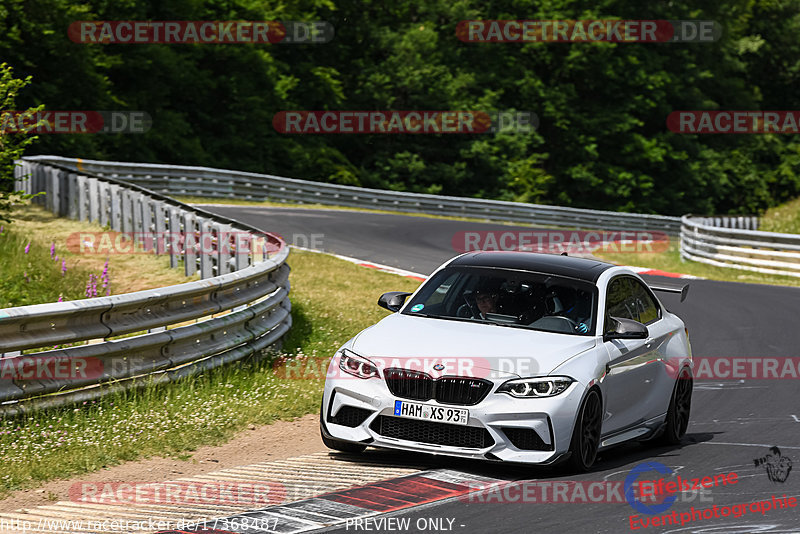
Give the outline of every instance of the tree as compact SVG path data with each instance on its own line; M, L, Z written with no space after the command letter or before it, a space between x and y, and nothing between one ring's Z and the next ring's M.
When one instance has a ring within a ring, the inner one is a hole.
M20 115L16 109L16 97L20 90L29 84L32 78L29 76L23 79L17 79L13 77L13 68L3 62L0 66L0 221L10 222L9 213L14 205L24 202L34 196L18 191L14 191L14 177L15 161L21 157L26 147L36 140L36 136L29 135L29 132L36 128L37 124L28 124L21 133L16 127L9 127L9 120L13 120ZM21 113L25 115L29 114L35 115L42 107L30 108Z

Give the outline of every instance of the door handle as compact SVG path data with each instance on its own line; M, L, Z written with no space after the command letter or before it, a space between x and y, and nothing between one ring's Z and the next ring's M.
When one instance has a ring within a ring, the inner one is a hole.
M645 340L645 345L649 348L652 344L654 340L654 339L650 337Z

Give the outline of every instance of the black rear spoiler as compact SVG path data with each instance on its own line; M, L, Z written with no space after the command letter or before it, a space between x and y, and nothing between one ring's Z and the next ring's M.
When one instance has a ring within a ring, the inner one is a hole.
M648 284L649 288L655 291L674 293L680 293L680 302L682 302L686 299L690 285L688 284L681 286L675 285L675 286L655 284Z

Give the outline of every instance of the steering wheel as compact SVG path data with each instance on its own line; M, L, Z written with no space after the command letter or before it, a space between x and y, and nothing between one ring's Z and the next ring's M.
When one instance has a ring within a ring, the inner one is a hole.
M464 294L463 297L466 304L460 306L457 310L456 315L459 317L468 318L466 317L474 318L478 315L473 305L469 302L468 295Z
M567 317L559 315L549 315L551 316L546 316L547 318L552 319L559 319L567 322L573 329L577 329L579 324L575 321Z

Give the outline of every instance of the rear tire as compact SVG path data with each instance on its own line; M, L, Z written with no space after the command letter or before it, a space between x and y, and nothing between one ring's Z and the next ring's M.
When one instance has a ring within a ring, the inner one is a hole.
M666 425L663 433L660 437L660 443L668 445L676 445L680 443L685 434L688 427L691 405L691 401L693 386L693 380L691 372L689 368L683 368L679 374L674 387L666 418Z
M599 445L602 426L602 402L599 394L595 389L591 389L587 394L578 413L569 449L571 454L567 464L570 470L577 472L584 472L589 470L596 460Z
M366 445L343 441L328 437L327 438L323 429L322 408L320 410L320 434L324 445L330 449L353 454L360 454L366 449Z

